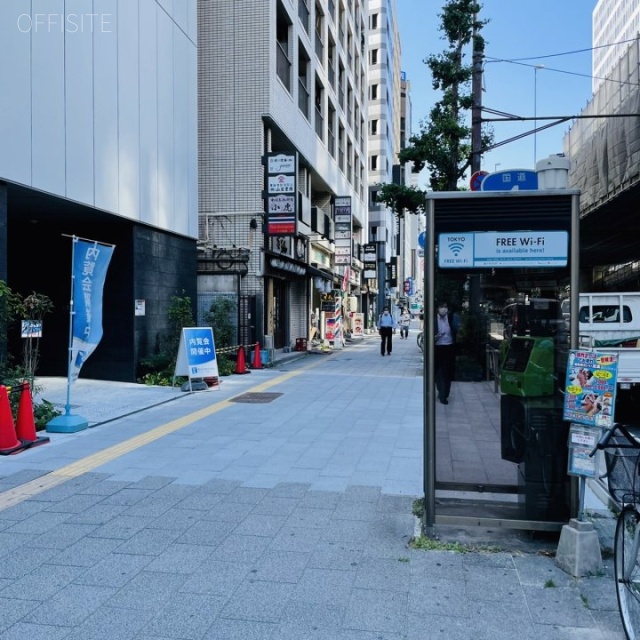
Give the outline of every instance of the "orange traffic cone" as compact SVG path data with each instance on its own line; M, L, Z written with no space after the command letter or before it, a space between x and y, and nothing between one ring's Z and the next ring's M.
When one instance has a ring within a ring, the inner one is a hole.
M16 426L16 435L25 448L31 447L39 444L43 444L51 440L47 437L37 437L31 391L29 383L25 381L23 384L18 407Z
M15 429L12 412L6 386L0 386L0 455L9 455L17 452L23 449L22 443L17 439Z
M246 368L244 348L245 347L241 346L238 349L236 364L235 374L246 374L251 372Z
M252 369L262 369L263 367L261 359L260 348L260 344L257 342L255 345L255 347L252 365Z

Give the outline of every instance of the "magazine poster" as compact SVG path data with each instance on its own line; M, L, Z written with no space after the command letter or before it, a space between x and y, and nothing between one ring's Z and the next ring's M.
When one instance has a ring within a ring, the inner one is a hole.
M607 428L613 424L616 389L618 358L617 354L586 350L569 350L563 409L563 419L573 422L586 425Z

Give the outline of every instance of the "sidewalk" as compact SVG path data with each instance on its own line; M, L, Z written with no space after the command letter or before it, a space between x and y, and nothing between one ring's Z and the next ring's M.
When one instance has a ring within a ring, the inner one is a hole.
M517 546L484 544L493 531L442 531L442 542L465 541L476 548L469 552L413 549L409 544L417 529L411 506L422 490L422 365L413 330L408 340L394 339L392 357L380 358L378 336L369 336L329 355L305 355L247 375L224 378L220 390L189 393L80 379L72 389L72 409L97 426L75 434L51 434L51 443L0 460L0 639L227 640L414 640L439 637L448 640L569 640L623 640L609 556L601 575L576 580L556 566L544 540L519 538ZM65 403L65 381L42 380L42 398Z

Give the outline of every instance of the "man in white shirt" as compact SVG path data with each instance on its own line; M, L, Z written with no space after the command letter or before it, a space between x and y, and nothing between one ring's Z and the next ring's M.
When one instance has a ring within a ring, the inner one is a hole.
M392 354L392 339L393 331L396 327L396 322L388 306L383 307L383 311L378 320L378 330L381 337L381 355L384 356L386 351L387 356Z
M400 317L400 337L406 339L408 338L408 333L410 325L411 319L411 315L406 308L404 308Z

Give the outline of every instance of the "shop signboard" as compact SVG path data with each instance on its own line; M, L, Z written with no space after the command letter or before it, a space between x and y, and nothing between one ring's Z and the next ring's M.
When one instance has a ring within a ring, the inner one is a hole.
M297 232L297 210L296 195L297 191L296 154L290 155L279 153L271 153L265 155L264 162L266 167L267 177L266 181L267 187L265 198L266 224L266 236L295 236Z
M334 213L335 231L334 229L335 256L334 260L336 265L341 265L350 266L352 262L351 248L352 242L352 219L351 196L341 196L334 199Z
M352 326L353 335L356 337L363 337L364 331L364 314L360 312L355 312L351 314Z

